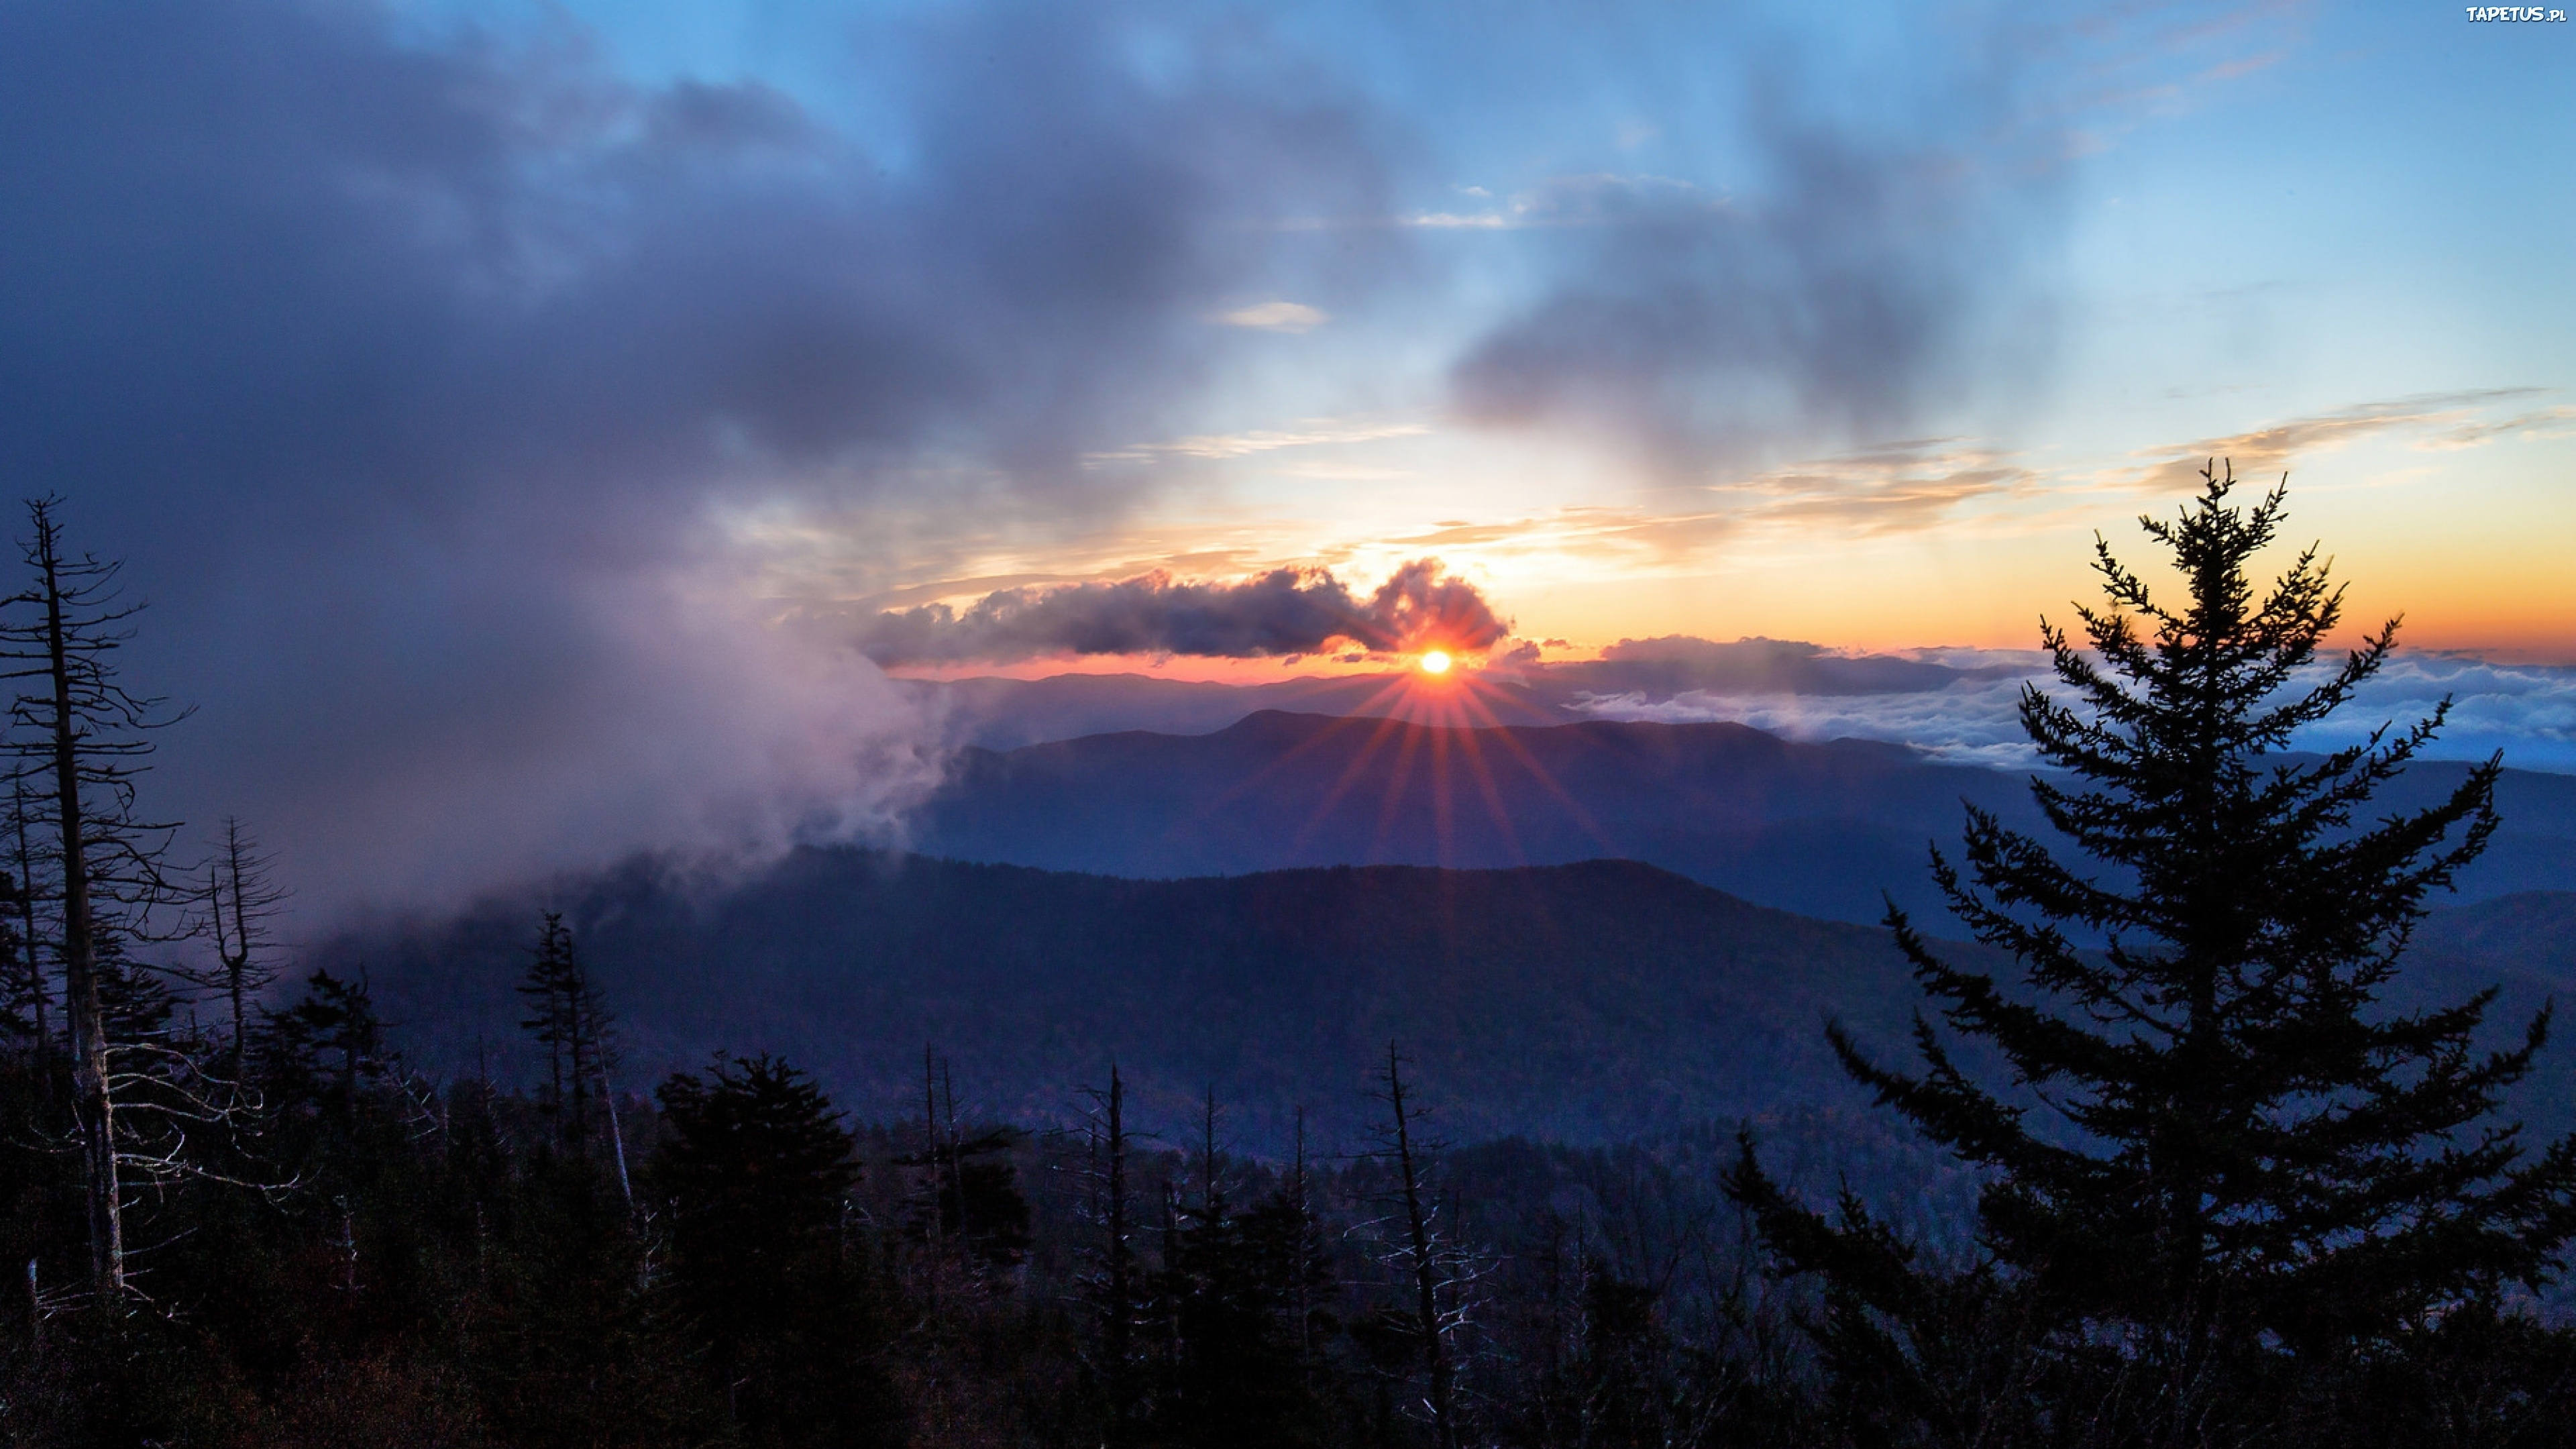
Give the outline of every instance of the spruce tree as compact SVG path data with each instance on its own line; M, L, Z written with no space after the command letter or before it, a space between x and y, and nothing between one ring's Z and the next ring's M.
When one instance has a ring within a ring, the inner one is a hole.
M572 946L569 932L563 925L559 912L545 912L539 938L531 953L531 964L516 991L530 1002L530 1014L520 1023L547 1052L549 1072L540 1098L545 1111L560 1118L565 1100L565 1050L573 1038L571 984Z
M529 969L516 990L530 1002L531 1015L520 1022L547 1051L549 1070L543 1098L544 1109L557 1118L557 1133L577 1157L587 1158L592 1134L590 1111L594 1091L604 1100L610 1090L608 1074L615 1066L611 1029L614 1024L602 993L581 962L573 935L558 912L545 912ZM622 1165L622 1139L614 1144Z
M652 1166L651 1184L667 1201L672 1234L671 1299L710 1352L710 1365L747 1443L763 1446L858 1446L900 1440L899 1406L880 1359L882 1330L863 1255L844 1240L849 1194L858 1177L850 1136L825 1094L801 1071L766 1055L717 1061L702 1075L674 1074L657 1088L666 1130Z
M1983 1353L2035 1324L2060 1362L2108 1365L2124 1384L2120 1439L2198 1443L2242 1408L2246 1378L2370 1360L2463 1308L2492 1312L2502 1284L2545 1282L2576 1225L2576 1140L2533 1150L2492 1113L2544 1044L2546 1011L2503 1051L2475 1046L2493 990L2437 1010L2394 1010L2384 998L2415 924L2493 832L2497 758L2476 767L2439 804L2375 815L2372 800L2434 740L2448 710L2319 756L2290 753L2300 733L2345 705L2390 657L2395 619L2336 661L2319 657L2343 617L2343 591L2311 546L2259 593L2249 572L2282 523L2282 488L2248 510L2229 501L2234 479L2213 469L2177 520L2141 519L2181 576L2183 598L2171 603L2095 539L2108 608L2077 607L2080 637L2042 621L2042 638L2069 699L2027 686L2020 721L2050 773L2031 783L2054 843L1969 808L1961 868L1935 850L1932 868L1953 912L1978 940L2018 961L2017 984L1944 955L1891 903L1887 924L1950 1031L2009 1063L2009 1082L1980 1082L1942 1031L1918 1016L1919 1071L1882 1065L1836 1027L1830 1039L1846 1070L1925 1134L1990 1174L1978 1208L1985 1263L1942 1281L1847 1195L1834 1222L1796 1202L1762 1172L1749 1141L1730 1185L1788 1266L1826 1276L1828 1356L1894 1381L1966 1343ZM2000 1397L2035 1394L2027 1374L1966 1368ZM1973 1299L1989 1324L1961 1338L1958 1306ZM1962 1427L2013 1417L1991 1401Z

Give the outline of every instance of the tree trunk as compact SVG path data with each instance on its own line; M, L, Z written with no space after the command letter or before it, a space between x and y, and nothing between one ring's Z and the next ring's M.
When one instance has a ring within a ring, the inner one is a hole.
M50 994L41 961L33 872L33 858L23 780L13 782L12 828L15 836L17 874L14 884L19 927L32 1005L38 1100L49 1111L54 1106L53 1043L48 1012Z
M1109 1443L1116 1449L1130 1440L1131 1295L1133 1290L1129 1269L1126 1164L1127 1145L1123 1125L1123 1083L1113 1062L1107 1098L1107 1137L1108 1313L1104 1328L1104 1375L1109 1404Z
M604 1057L599 1077L599 1090L611 1136L614 1163L623 1202L630 1216L634 1213L635 1207L621 1125L618 1118L614 1094L605 1070Z
M1394 1123L1401 1189L1417 1296L1417 1307L1437 1449L1457 1449L1458 1435L1453 1410L1452 1368L1446 1356L1437 1297L1438 1277L1415 1155L1410 1140L1410 1127L1400 1075L1400 1060L1392 1044L1389 1051L1388 1096Z
M95 1293L102 1308L121 1298L124 1284L124 1250L102 1002L99 989L78 764L78 745L57 558L51 530L39 529L38 546L44 581L49 672L53 692L51 730L63 880L63 951L67 1016L70 1028L75 1108L82 1144Z

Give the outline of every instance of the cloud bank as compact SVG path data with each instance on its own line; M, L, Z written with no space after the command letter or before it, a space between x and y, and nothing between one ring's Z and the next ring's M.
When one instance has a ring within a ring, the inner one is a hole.
M1758 84L1746 107L1753 155L1744 187L1724 193L1658 176L1597 175L1557 179L1517 200L1510 224L1545 228L1558 269L1550 289L1485 335L1453 365L1452 394L1461 413L1486 425L1574 424L1680 474L1772 461L1785 450L1900 434L1930 405L1955 400L1994 357L1997 340L2026 325L2027 256L2062 225L2053 171L2032 158L1988 168L1968 159L2001 132L2011 76L1932 79L1920 116L1868 132L1804 113L1788 85ZM1799 57L1777 55L1779 69L1795 70ZM2015 345L2037 344L2044 334L2029 330Z
M2024 682L2063 694L2043 655L2030 651L1947 650L1923 661L1955 672L1932 687L1914 687L1890 673L1875 690L1764 687L1589 690L1576 694L1568 708L1597 718L1670 722L1736 721L1802 741L1849 737L1915 744L1942 758L2003 768L2026 768L2036 761L2019 724L2017 706ZM2576 669L2505 665L2448 655L2398 655L2335 716L2297 738L2298 748L2328 749L2359 742L2378 726L2428 717L2444 697L2452 700L2448 724L2426 755L2434 759L2481 760L2501 750L2509 767L2576 773Z
M239 812L281 852L309 907L423 899L652 847L745 846L888 827L923 774L922 726L869 662L772 629L749 558L714 520L782 502L919 519L932 543L963 519L1093 520L1133 500L1080 457L1168 424L1245 332L1206 321L1233 302L1283 291L1336 307L1382 265L1389 242L1308 248L1266 219L1383 208L1369 118L1245 19L1152 18L1159 51L1139 45L1137 15L1116 9L969 4L875 33L847 62L882 121L865 136L761 82L631 82L580 32L440 29L365 0L203 0L96 7L0 2L0 478L20 493L62 491L75 545L119 556L155 606L126 662L136 684L199 709L165 740L153 811L201 821Z
M1481 651L1505 638L1511 629L1470 581L1445 576L1437 559L1406 563L1364 600L1327 570L1283 568L1235 583L1188 582L1157 572L1114 583L998 590L959 612L941 603L879 614L858 629L857 647L880 665L1015 661L1045 655L1172 655L1232 658L1299 656L1347 645L1372 654L1436 647Z

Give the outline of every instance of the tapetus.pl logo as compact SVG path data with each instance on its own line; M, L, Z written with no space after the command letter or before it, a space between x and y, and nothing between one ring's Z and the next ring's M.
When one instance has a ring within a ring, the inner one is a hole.
M2568 15L2566 9L2518 6L2464 6L2468 20L2472 23L2566 23Z

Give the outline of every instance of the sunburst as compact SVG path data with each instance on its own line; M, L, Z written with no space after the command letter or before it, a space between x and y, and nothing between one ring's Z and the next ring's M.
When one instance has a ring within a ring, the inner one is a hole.
M1446 651L1434 649L1416 657L1413 668L1387 676L1384 684L1333 725L1265 764L1202 808L1211 814L1307 752L1355 729L1366 735L1337 780L1319 795L1290 848L1302 846L1377 763L1391 766L1368 856L1381 859L1415 771L1425 774L1441 865L1456 862L1455 839L1462 794L1476 799L1510 857L1527 860L1487 755L1488 749L1505 752L1607 852L1608 835L1509 729L1503 713L1526 714L1527 707ZM1385 746L1395 743L1394 759L1385 760ZM1403 728L1408 725L1428 727L1428 732Z

